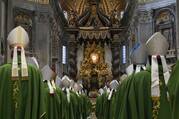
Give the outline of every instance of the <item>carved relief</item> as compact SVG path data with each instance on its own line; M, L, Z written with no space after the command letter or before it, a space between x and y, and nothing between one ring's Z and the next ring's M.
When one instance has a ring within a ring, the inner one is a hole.
M121 17L119 12L116 11L118 10L113 10L111 13L110 17L113 27L118 27L120 24Z
M51 46L51 52L52 64L56 63L55 62L55 61L53 63L53 59L55 59L56 61L60 61L59 60L60 55L59 57L60 53L59 51L60 51L59 47L60 49L60 42L61 38L60 40L62 34L61 29L54 17L51 17L50 20L50 30L51 28L50 32Z
M30 41L29 43L29 47L27 48L27 52L28 50L31 54L33 51L33 44L32 33L33 21L32 14L29 12L22 9L14 9L14 24L15 26L19 26L19 25L23 27L28 33Z
M175 49L176 46L174 45L175 43L175 29L174 31L175 27L175 15L168 9L165 10L164 8L162 11L162 9L158 11L156 9L155 14L156 12L154 19L155 23L154 23L156 31L161 31L163 34L168 39L169 43L170 44L169 49Z
M156 23L157 25L170 22L171 19L173 22L171 15L169 11L164 11L160 13L156 20Z
M121 18L121 12L124 11L126 3L125 1L121 0L99 0L101 1L95 0L59 0L60 3L63 10L67 11L68 20L70 28L75 26L77 21L78 21L78 25L83 26L91 26L96 27L107 26L111 26L112 23L114 27L119 27L119 23Z
M76 27L77 25L77 13L75 11L71 11L69 12L68 21L69 27Z
M169 47L167 55L167 60L169 64L175 63L177 55L176 52L177 51L176 46L176 29L175 25L176 23L175 18L176 20L175 15L175 11L174 13L175 7L173 6L169 6L167 7L166 7L159 9L154 10L154 21L155 31L159 31L168 39Z
M41 4L49 4L49 0L27 0L29 1Z
M93 4L99 4L99 8L105 15L110 16L111 12L115 10L120 13L122 11L125 9L126 2L122 0L99 0L101 1L95 0L74 0L76 1L72 0L59 0L59 1L61 5L64 10L69 12L70 11L76 11L78 16L81 16L86 10L87 9Z
M42 23L48 23L48 22L50 18L50 16L46 13L42 13L44 12L40 13L37 14L38 22L42 22L40 23L44 22Z
M140 11L138 14L138 18L140 23L148 23L152 22L153 18L152 17L152 11Z

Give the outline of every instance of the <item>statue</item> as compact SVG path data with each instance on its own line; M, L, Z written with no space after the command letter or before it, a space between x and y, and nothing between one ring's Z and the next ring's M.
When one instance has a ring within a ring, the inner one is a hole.
M76 27L77 23L77 16L76 12L72 10L71 12L70 10L68 22L70 27Z
M118 11L114 9L111 13L111 14L110 18L113 26L115 27L119 27L120 23L120 17L118 12L116 12Z

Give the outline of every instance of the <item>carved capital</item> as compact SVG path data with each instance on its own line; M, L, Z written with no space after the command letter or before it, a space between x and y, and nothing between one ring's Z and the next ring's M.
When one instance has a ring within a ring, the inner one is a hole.
M138 19L139 23L151 23L153 18L152 19L153 14L152 16L152 11L139 11L138 15Z
M77 43L76 36L74 34L70 34L69 37L69 41L68 39L69 44L76 44Z
M38 22L44 23L48 23L50 18L49 14L47 13L38 13L37 16Z

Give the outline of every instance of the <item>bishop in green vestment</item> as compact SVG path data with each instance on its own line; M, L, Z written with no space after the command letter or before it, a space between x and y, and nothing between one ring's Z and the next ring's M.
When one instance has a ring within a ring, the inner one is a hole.
M64 101L64 96L62 91L57 86L56 88L55 82L54 80L56 75L54 71L48 66L50 65L45 65L42 69L43 80L45 84L45 91L44 89L45 95L45 99L44 97L46 109L46 114L48 119L65 119L64 116L65 108L64 103L65 105L66 101Z
M26 32L21 26L17 27L11 31L8 37L8 42L11 48L14 48L13 58L13 62L10 64L6 64L0 67L0 119L36 119L45 118L46 114L46 112L44 106L44 98L43 89L44 89L41 75L40 71L32 66L28 65L28 67L25 58L24 48L28 43L29 40Z
M133 112L129 111L130 107L130 106L129 102L128 97L130 93L130 88L134 79L134 75L139 72L146 69L145 64L146 66L147 58L146 48L145 44L139 43L137 43L134 47L131 53L131 55L130 57L133 64L132 64L128 66L130 67L126 68L126 72L128 76L121 84L117 92L116 100L115 115L115 119L130 118L131 118L130 114L132 113L134 114L136 113L135 109ZM135 104L132 105L135 106ZM134 117L136 116L134 115L133 115Z
M171 111L169 99L168 94L167 86L166 86L168 82L167 76L168 72L165 59L164 60L164 55L165 55L168 49L168 44L166 39L161 33L157 32L148 40L146 44L149 55L151 55L152 56L151 65L146 71L142 71L136 74L135 73L132 79L131 78L131 83L129 87L128 86L126 90L128 91L127 97L125 97L126 102L124 101L126 105L122 107L120 114L119 119L171 119Z
M168 83L168 88L171 102L172 114L172 118L170 119L179 119L179 100L178 102L179 98L179 62L178 60L171 74L171 75L170 79Z
M113 114L115 114L116 100L116 91L119 85L119 84L116 80L112 80L114 81L111 81L109 85L110 89L109 90L110 92L105 91L102 95L97 98L96 105L96 115L98 119L115 119L115 115Z

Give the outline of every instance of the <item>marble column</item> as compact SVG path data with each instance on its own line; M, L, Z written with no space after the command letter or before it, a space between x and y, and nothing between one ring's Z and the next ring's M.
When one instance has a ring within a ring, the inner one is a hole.
M176 31L177 38L176 40L177 44L177 57L179 60L179 1L177 0L176 1L176 21L177 33Z
M118 35L114 35L112 44L111 48L112 52L112 68L113 80L119 80L120 74L120 40Z
M77 53L77 44L75 35L70 35L70 37L68 43L68 71L70 78L73 78L71 79L76 80L77 72L77 63L76 59Z

